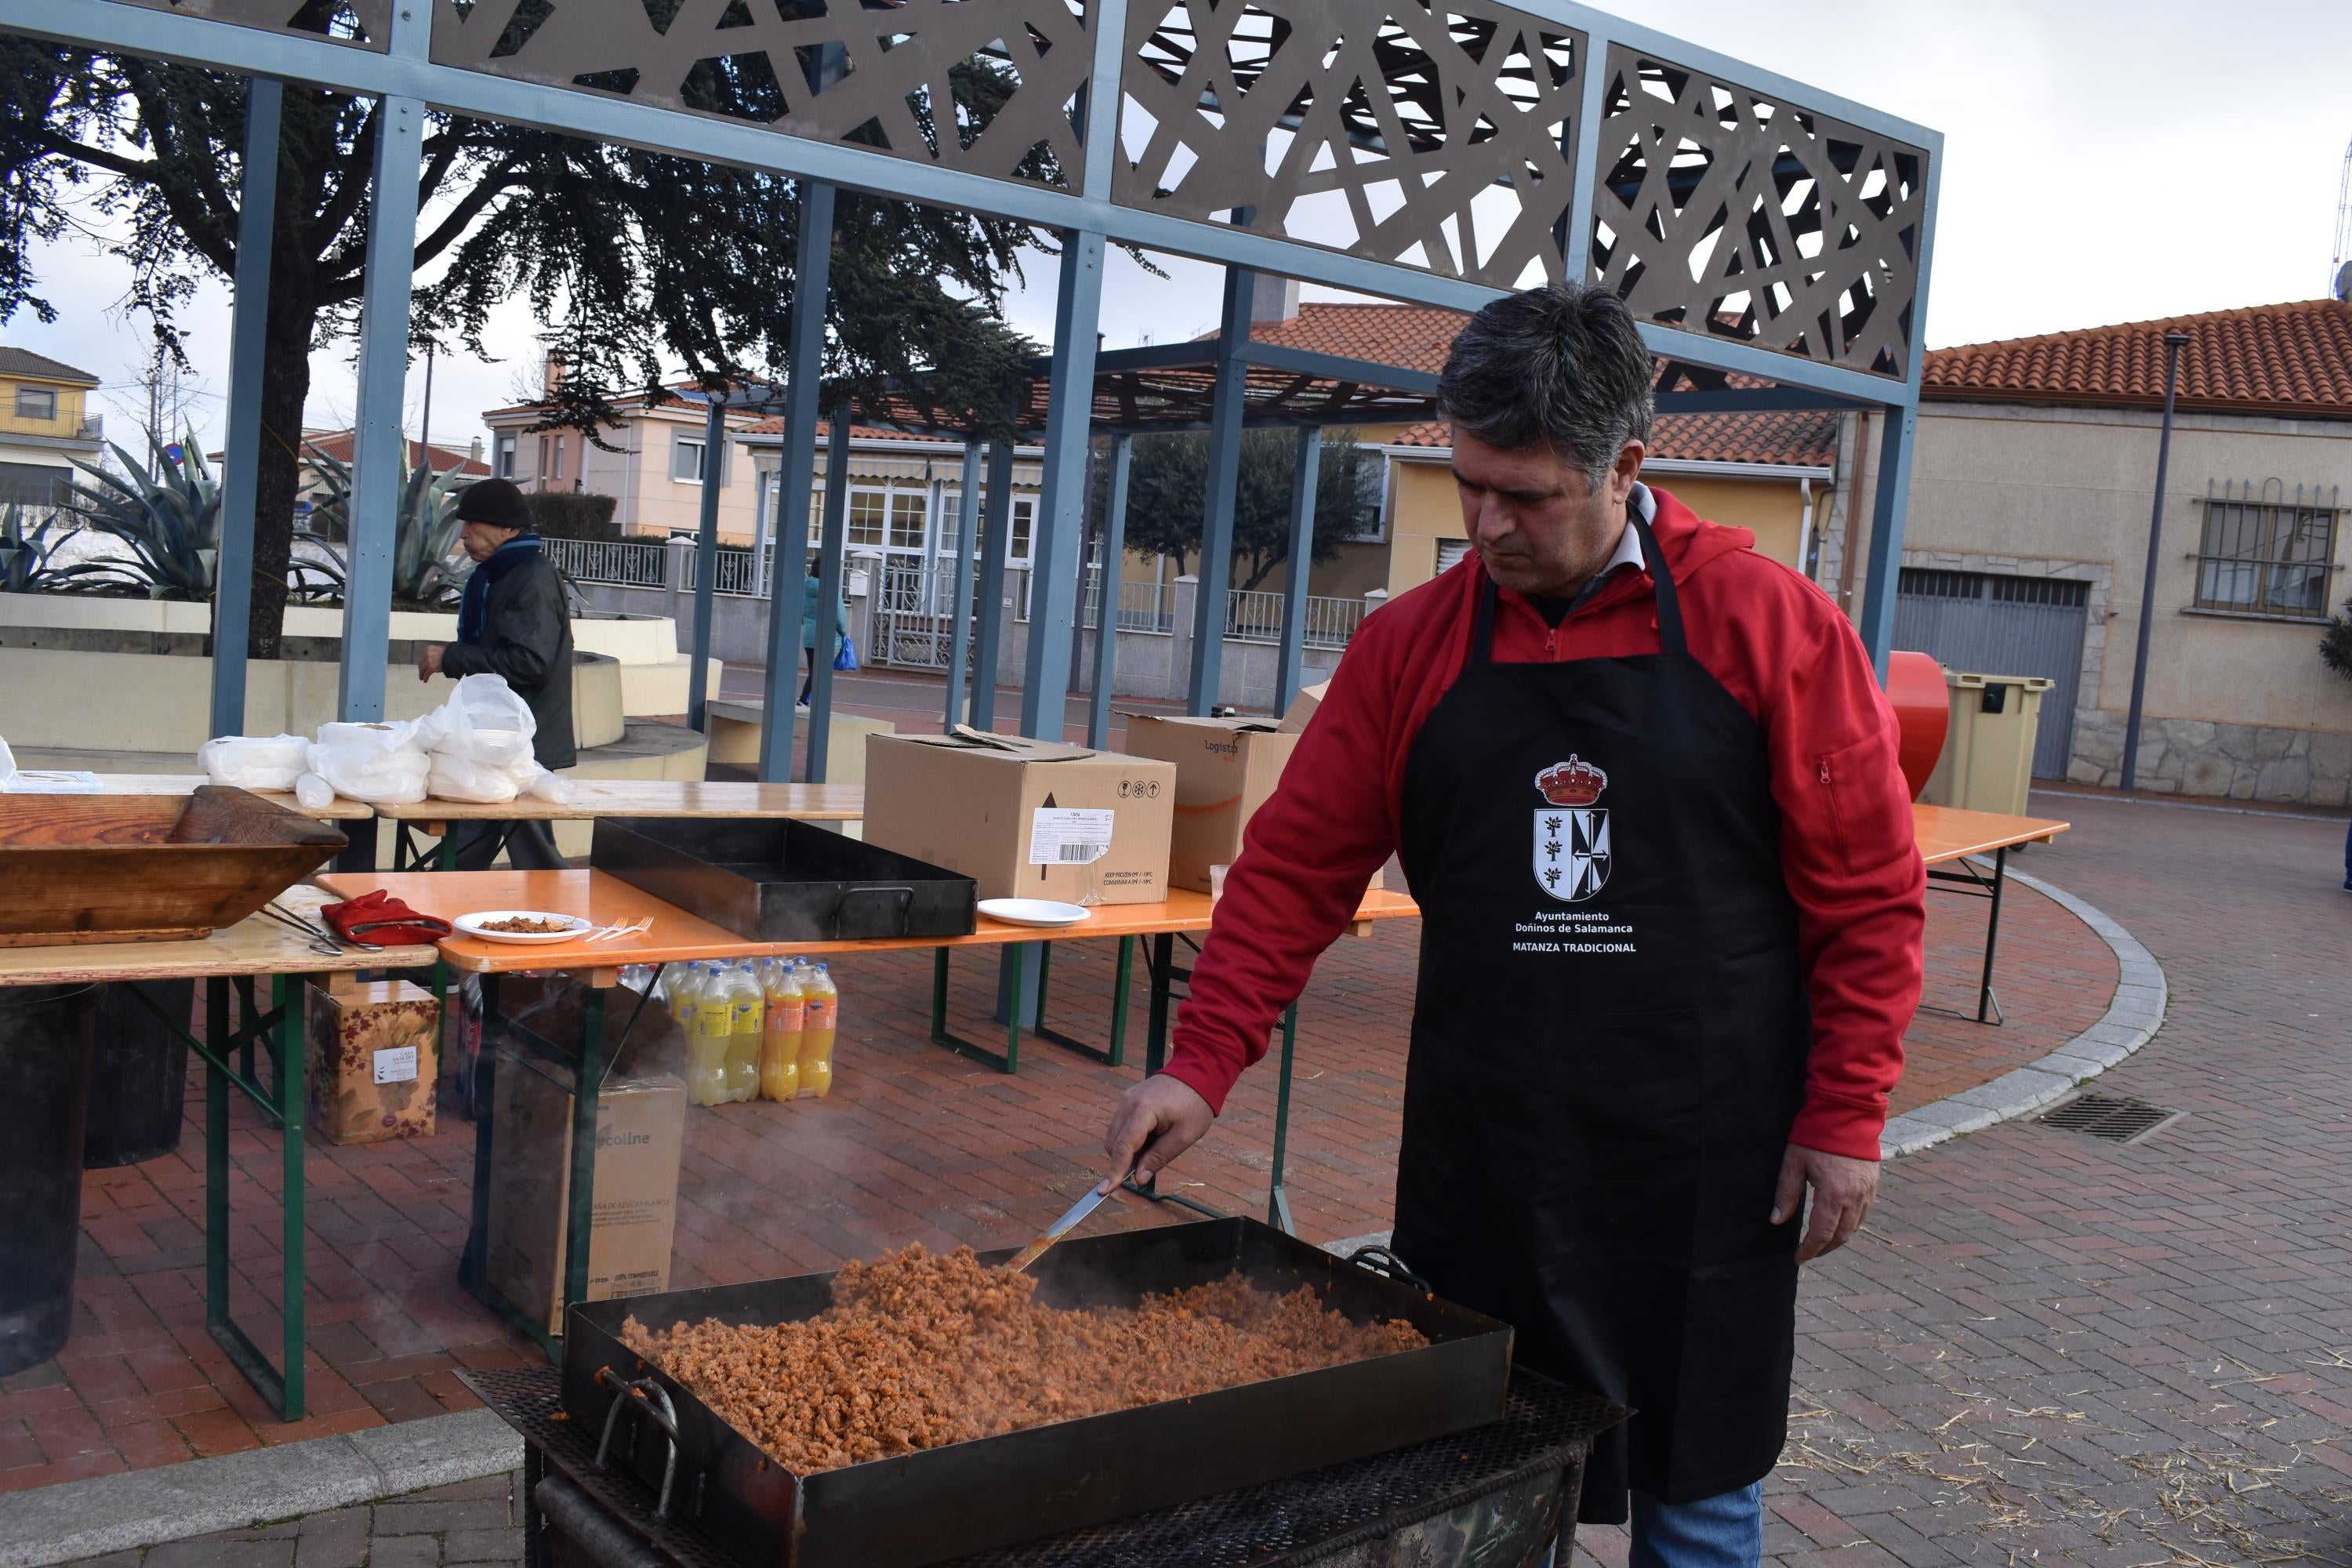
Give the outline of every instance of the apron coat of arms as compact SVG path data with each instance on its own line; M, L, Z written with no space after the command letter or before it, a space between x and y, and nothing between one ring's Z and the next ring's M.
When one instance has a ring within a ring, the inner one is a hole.
M1548 804L1534 813L1533 870L1538 886L1554 900L1569 903L1580 903L1595 896L1606 883L1612 861L1608 811L1595 805L1608 784L1603 770L1571 754L1570 758L1538 773L1534 784Z

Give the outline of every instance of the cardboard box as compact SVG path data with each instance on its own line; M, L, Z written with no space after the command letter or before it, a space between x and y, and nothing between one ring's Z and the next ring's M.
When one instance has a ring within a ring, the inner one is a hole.
M1278 727L1281 732L1297 734L1303 732L1328 691L1330 682L1327 680L1300 689L1283 717Z
M309 987L306 1003L309 1131L338 1145L409 1136L430 1136L436 1131L440 1012L431 994L403 981Z
M959 729L949 735L875 735L867 738L864 840L976 879L981 898L1025 897L1076 903L1127 904L1160 902L1166 899L1176 779L1174 764L1045 741Z
M486 1272L489 1285L552 1333L561 1334L572 1143L572 1077L566 1068L500 1047L498 1052ZM687 1089L678 1078L665 1076L631 1079L607 1078L600 1099L587 1297L591 1300L657 1293L668 1287Z
M1231 865L1240 853L1245 824L1275 790L1300 736L1279 731L1271 721L1129 713L1126 742L1130 754L1171 761L1177 768L1170 869L1170 885L1202 892L1211 891L1211 866Z

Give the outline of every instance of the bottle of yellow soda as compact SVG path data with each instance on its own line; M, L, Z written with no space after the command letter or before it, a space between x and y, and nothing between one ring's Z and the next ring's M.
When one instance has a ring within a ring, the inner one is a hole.
M799 1058L803 1041L805 997L797 971L789 960L773 960L764 965L761 976L764 996L763 1027L760 1062L760 1095L763 1100L785 1102L795 1098L799 1085Z
M728 1099L727 1063L733 1026L725 981L716 963L698 963L693 983L696 988L695 1024L688 1048L688 1089L690 1104L708 1106L722 1103Z
M728 1010L729 1036L725 1059L723 1098L730 1102L750 1101L757 1097L763 1005L762 989L746 962L723 966L721 974Z
M800 1096L822 1098L828 1094L834 1078L833 1057L838 1021L839 991L825 964L817 964L803 977L805 999L803 1039L800 1056Z

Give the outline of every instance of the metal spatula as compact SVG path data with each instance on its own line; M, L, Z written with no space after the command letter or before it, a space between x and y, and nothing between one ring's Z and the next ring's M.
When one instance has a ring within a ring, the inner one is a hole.
M1031 1243L1002 1266L1010 1272L1023 1271L1087 1217L1109 1194L1090 1187L1085 1194Z

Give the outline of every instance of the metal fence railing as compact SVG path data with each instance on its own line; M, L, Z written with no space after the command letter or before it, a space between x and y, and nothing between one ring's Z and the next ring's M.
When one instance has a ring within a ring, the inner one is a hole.
M1285 594L1260 590L1231 590L1228 595L1225 637L1238 641L1279 642L1285 624ZM1309 647L1344 648L1351 639L1368 607L1363 599L1310 595L1305 600L1302 619L1302 644Z
M544 542L549 561L575 582L623 586L659 588L667 587L667 547L661 543L551 538Z

